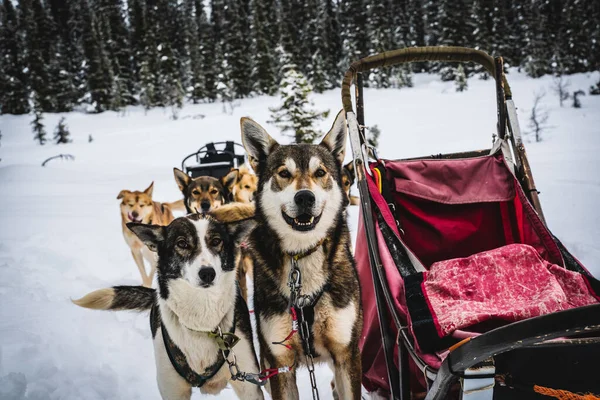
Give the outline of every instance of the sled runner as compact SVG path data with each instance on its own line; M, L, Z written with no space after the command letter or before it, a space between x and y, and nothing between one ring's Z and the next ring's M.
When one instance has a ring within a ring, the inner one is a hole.
M200 176L209 176L220 179L229 173L232 168L237 168L245 163L245 155L243 151L243 147L239 144L232 141L214 142L208 143L199 149L198 151L187 156L182 160L181 169L193 178ZM236 146L242 149L242 153L235 153ZM195 157L195 163L187 161Z
M522 139L510 88L503 72L502 59L476 50L459 47L425 47L395 50L368 57L353 63L345 75L342 86L342 98L347 120L361 202L361 212L355 255L362 291L364 326L360 342L363 368L362 384L371 392L378 391L395 399L550 399L600 398L600 382L597 366L600 349L600 284L549 230L546 224ZM496 79L497 129L492 148L488 149L399 160L368 159L377 154L365 144L362 73L377 68L422 61L471 62L480 64ZM355 85L356 113L353 107L350 90Z

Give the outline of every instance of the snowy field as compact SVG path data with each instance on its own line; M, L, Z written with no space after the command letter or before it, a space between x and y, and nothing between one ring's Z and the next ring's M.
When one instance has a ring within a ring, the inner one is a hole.
M64 116L75 141L71 144L38 146L32 139L29 116L0 116L1 143L0 160L0 399L91 399L159 399L147 314L98 312L76 308L69 300L99 288L120 284L139 284L140 277L121 232L117 195L121 189L142 190L155 181L154 198L158 201L173 201L181 198L171 172L183 157L210 141L240 140L239 117L251 116L283 142L290 142L265 123L269 117L268 107L279 104L275 96L243 100L231 115L222 112L222 104L186 105L177 121L171 120L169 110L154 109L146 113L140 108L129 108L124 115L110 112L95 116L72 112ZM600 96L583 96L581 109L571 108L569 99L561 109L557 97L550 89L552 81L549 77L533 80L514 72L509 75L522 126L525 130L535 91L545 90L547 94L542 103L550 115L542 143L527 142L528 153L549 227L594 274L600 278ZM490 147L495 128L495 101L493 80L469 79L469 91L456 94L453 83L444 83L426 75L416 75L414 88L399 90L365 90L367 125L377 124L381 130L380 150L382 157L397 158ZM338 89L314 97L318 109L331 109L331 117L320 126L326 131L342 104ZM571 90L586 89L599 78L598 73L570 76ZM332 375L327 367L321 367L317 376L322 399L331 398L329 384ZM62 153L74 154L75 161L53 161L43 169L40 165L46 158ZM303 370L299 376L303 399L311 398L307 374ZM46 129L51 132L62 115L45 115ZM226 389L219 398L235 399L232 389ZM357 210L351 209L351 228L355 232ZM194 398L202 397L194 390Z

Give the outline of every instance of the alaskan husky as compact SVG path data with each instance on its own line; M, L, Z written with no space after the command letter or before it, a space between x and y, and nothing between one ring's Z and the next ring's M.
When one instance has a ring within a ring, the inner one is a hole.
M202 393L217 394L223 390L231 377L228 365L217 344L218 332L224 333L225 339L232 338L231 333L238 337L239 341L225 357L229 360L237 359L239 370L248 373L258 373L258 362L255 355L248 309L237 288L235 272L237 249L242 238L254 224L251 220L224 224L209 216L194 214L178 218L167 226L149 225L133 223L126 224L149 248L158 253L158 289L154 289L138 286L119 286L95 291L73 302L80 306L94 309L151 311L150 322L153 339L159 391L163 399L190 399L192 386L200 387ZM263 399L260 387L247 382L231 380L233 388L239 399ZM224 216L230 219L240 219L240 213L236 211L230 212Z
M227 192L219 179L208 176L203 176L192 178L184 172L174 167L174 176L177 184L184 196L184 204L188 214L195 213L207 213L226 203L227 203Z
M247 118L241 119L242 140L249 157L249 162L259 178L256 200L256 227L251 233L248 240L254 267L254 304L260 348L261 364L262 368L282 368L301 365L311 362L306 355L308 349L316 362L328 362L334 371L337 394L340 399L361 399L361 359L358 346L362 325L362 315L359 284L351 251L350 237L345 215L348 198L342 185L342 164L344 159L346 131L344 115L340 112L329 132L319 144L280 145L256 122ZM295 368L291 372L279 373L270 379L269 388L273 399L298 399ZM301 275L301 287L294 302L288 282L298 279L298 273L291 274L294 264ZM300 326L305 320L308 327L308 334L291 334L293 315L298 315Z
M172 210L179 209L179 205L180 201L172 203L161 203L152 201L153 188L154 182L152 182L149 187L142 192L136 191L123 190L118 194L117 199L121 200L120 209L123 236L130 249L135 262L142 278L142 282L144 286L151 287L153 278L156 268L156 255L148 249L136 235L131 230L127 228L126 224L132 222L147 224L164 225L168 225L174 218ZM150 273L147 275L144 263L144 258L150 265Z

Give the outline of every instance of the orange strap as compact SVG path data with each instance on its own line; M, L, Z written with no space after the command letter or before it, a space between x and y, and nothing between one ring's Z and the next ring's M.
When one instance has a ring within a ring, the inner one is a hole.
M553 397L560 400L600 400L600 398L594 394L590 393L582 394L574 393L566 390L554 389L536 385L533 386L535 392L546 396Z

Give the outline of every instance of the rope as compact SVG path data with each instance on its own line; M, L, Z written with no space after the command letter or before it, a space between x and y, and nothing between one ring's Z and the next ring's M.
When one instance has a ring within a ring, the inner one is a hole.
M561 400L600 400L600 397L596 396L595 394L589 393L584 394L574 393L566 390L554 389L537 385L533 385L533 389L536 393Z

